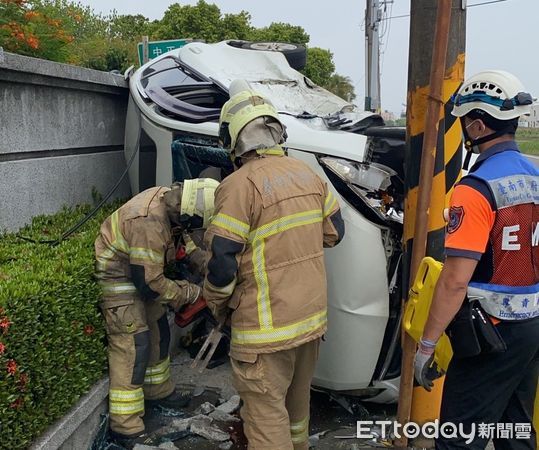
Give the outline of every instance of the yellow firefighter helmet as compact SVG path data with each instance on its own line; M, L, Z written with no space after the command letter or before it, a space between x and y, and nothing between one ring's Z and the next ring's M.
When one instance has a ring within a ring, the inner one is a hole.
M284 126L281 122L277 110L269 100L261 95L252 90L248 83L242 80L235 80L230 87L230 100L223 106L220 117L219 126L219 139L221 147L234 152L238 139L239 134L247 124L260 117L271 117L280 124L283 131L282 143L285 139ZM238 154L234 156L242 156Z

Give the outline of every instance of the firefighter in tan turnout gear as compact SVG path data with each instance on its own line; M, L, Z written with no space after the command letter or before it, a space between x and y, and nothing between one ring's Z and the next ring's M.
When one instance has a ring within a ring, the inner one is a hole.
M137 195L113 213L101 226L100 234L95 243L96 257L96 274L103 291L102 311L105 319L107 332L110 382L109 401L111 435L118 440L129 440L141 435L145 429L143 420L145 401L167 407L180 407L188 403L188 398L175 391L175 386L170 377L169 343L170 333L166 312L168 306L177 309L187 303L193 302L199 297L201 288L186 281L166 279L164 275L165 264L174 260L176 254L172 228L185 231L194 228L205 227L213 211L215 190L219 182L209 179L195 179L165 187L153 187Z
M220 120L220 143L231 152L231 157L237 170L222 181L216 192L214 216L205 236L207 247L211 253L204 285L204 296L213 314L222 324L231 311L231 347L230 352L234 385L243 400L241 415L244 421L244 429L251 450L308 449L310 385L319 350L319 342L326 329L327 287L322 247L333 247L343 238L344 228L338 203L324 182L303 162L286 156L282 146L287 136L277 112L269 101L251 90L245 81L235 80L230 87L230 99L223 107Z

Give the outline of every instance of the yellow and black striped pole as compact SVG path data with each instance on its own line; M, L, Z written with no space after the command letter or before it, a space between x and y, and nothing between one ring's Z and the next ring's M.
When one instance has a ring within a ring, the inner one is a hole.
M462 143L460 122L450 114L449 99L458 89L464 78L465 24L465 11L460 0L435 1L429 0L411 0L411 11L409 70L407 108L407 151L405 159L405 220L403 238L405 249L403 280L404 287L403 292L407 292L422 256L431 256L438 260L443 260L445 225L443 214L453 187L460 177L462 158ZM403 357L398 417L398 421L403 424L411 420L418 424L438 418L441 398L441 382L437 383L435 389L429 394L422 388L413 388L413 356L415 352L415 342L403 332ZM396 447L406 447L408 441L404 438L395 442ZM429 169L424 171L425 161L429 162ZM425 202L425 195L430 195L430 202ZM435 90L433 79L438 82ZM433 120L427 125L428 117ZM426 130L429 140L425 139Z
M439 261L443 261L445 230L445 222L443 212L448 204L450 195L455 184L460 179L462 160L462 135L460 121L450 114L450 98L458 89L463 80L464 60L464 54L460 54L452 66L447 70L443 86L442 99L445 106L439 123L433 182L431 192L431 200L429 214L426 256L430 256ZM438 418L440 409L443 384L443 377L435 381L435 385L432 391L428 392L420 386L414 387L410 420L417 423L424 423ZM413 218L414 202L417 198L417 188L412 188L409 192L407 199L406 209ZM417 91L410 94L410 99L415 98L412 102L417 104L425 94ZM414 138L420 140L424 130L419 129L411 130L412 141ZM405 229L405 237L410 230ZM418 130L418 134L412 133Z

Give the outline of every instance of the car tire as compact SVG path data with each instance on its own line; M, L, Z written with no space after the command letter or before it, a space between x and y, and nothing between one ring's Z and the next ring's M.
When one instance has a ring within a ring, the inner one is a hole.
M305 68L307 57L307 51L304 45L286 43L270 42L250 42L242 44L241 48L259 51L275 51L283 54L292 68L296 70L301 70Z

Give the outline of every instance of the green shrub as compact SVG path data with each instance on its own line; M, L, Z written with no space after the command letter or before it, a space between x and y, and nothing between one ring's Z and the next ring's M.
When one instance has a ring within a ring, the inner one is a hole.
M12 234L0 235L0 431L2 435L0 449L24 449L53 422L60 417L103 376L106 367L105 334L98 306L100 291L93 277L94 257L93 244L102 221L119 205L115 204L105 208L73 236L56 246L26 242ZM55 215L35 217L31 225L20 231L20 235L35 239L54 239L89 211L89 207L78 207L74 209L65 209Z
M535 155L539 155L539 129L535 128L519 128L516 135L516 139L519 145L520 150L524 153Z

